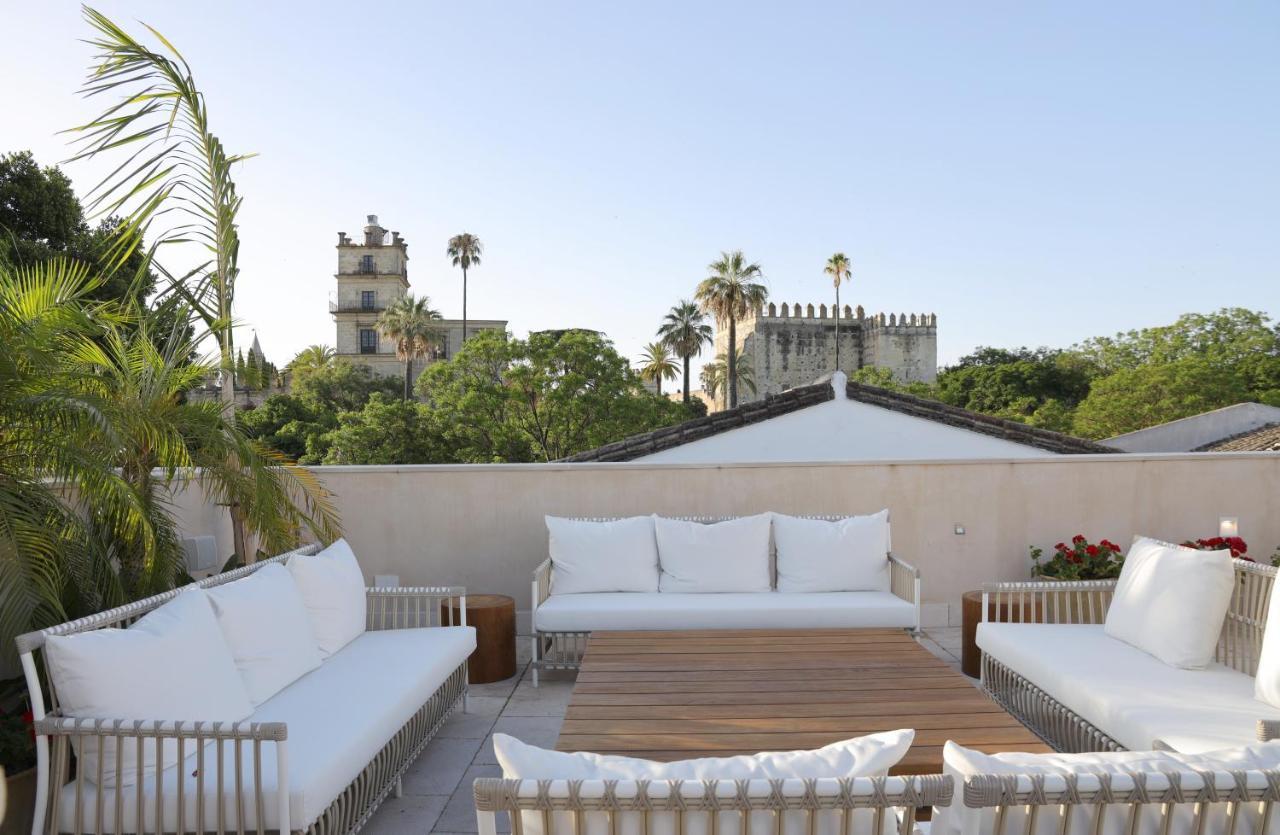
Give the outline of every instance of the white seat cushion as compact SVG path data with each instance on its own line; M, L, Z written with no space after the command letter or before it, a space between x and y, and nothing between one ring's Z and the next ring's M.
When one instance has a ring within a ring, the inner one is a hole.
M1216 662L1201 670L1177 669L1136 648L1107 636L1102 625L1061 625L982 623L977 630L978 646L1130 750L1149 750L1158 738L1177 750L1191 754L1253 743L1257 719L1280 719L1280 709L1254 699L1254 679Z
M549 537L549 553L552 563L551 594L565 594L606 592L657 592L659 584L658 552L652 516L633 517L608 521L588 521L546 516L545 520Z
M62 713L73 718L172 721L243 721L254 708L205 591L195 587L184 590L125 629L101 629L64 636L49 636L44 649ZM114 739L73 738L87 774L97 774L100 745L104 786L129 786L138 781L138 752L134 743L121 746L119 771ZM154 742L143 746L141 759L143 782L149 782L157 767ZM178 754L175 740L165 741L161 753L166 762L173 762Z
M473 627L436 627L365 632L333 656L263 704L252 715L251 722L282 721L288 725L291 830L306 829L357 776L397 731L411 718L476 647ZM265 829L277 829L275 756L274 745L265 744L262 751ZM211 750L206 756L206 830L216 827L216 784ZM165 770L167 830L172 831L177 812L176 786L177 770L171 767ZM191 757L183 767L187 796L186 811L188 831L195 828L195 782ZM75 782L62 789L62 831L70 831L74 820ZM155 831L154 780L143 785L146 831ZM136 831L136 792L131 788L124 793L125 832ZM107 790L104 797L104 832L112 832L115 792ZM92 785L87 784L85 831L94 831ZM251 792L252 745L244 749L244 777ZM229 792L224 802L229 827L235 829L234 798ZM246 802L247 826L257 827L252 803ZM227 779L234 779L232 750L227 746Z
M685 629L800 628L911 627L915 622L914 605L888 592L858 592L796 593L767 592L759 593L625 593L552 596L535 611L535 626L540 631L562 632L622 629L678 630Z
M1171 666L1190 669L1202 668L1211 663L1234 587L1234 571L1229 550L1208 552L1178 546L1143 537L1135 537L1124 563L1106 619L1105 630L1108 635L1147 652Z
M964 780L979 775L1110 775L1117 779L1135 773L1149 774L1148 783L1155 790L1163 774L1178 773L1193 781L1192 771L1254 771L1249 783L1259 786L1267 784L1261 770L1280 768L1280 743L1256 743L1251 746L1193 754L1159 751L1036 754L1019 752L985 754L948 741L944 748L944 771L956 781L951 805L938 810L934 818L933 835L958 835L962 832L993 832L994 810L965 809L963 799ZM1063 820L1058 807L1042 807L1038 812L1032 835L1060 835ZM1133 808L1130 804L1112 804L1105 813L1107 831L1126 833ZM1149 804L1137 820L1138 835L1155 835L1161 831L1161 806ZM1094 831L1093 808L1074 810L1067 832L1071 835L1087 835ZM1174 813L1170 834L1189 835L1195 831L1191 802ZM1227 803L1208 805L1205 832L1225 832ZM1241 806L1242 820L1238 821L1237 832L1253 832L1258 822L1258 804ZM1024 809L1012 808L1005 822L1006 832L1025 832Z
M834 521L808 519L772 513L777 569L777 591L787 592L889 591L891 581L888 555L890 548L889 513L887 509L871 515L850 517Z
M321 658L305 605L291 574L282 564L274 563L262 567L247 577L205 590L252 702L258 706L309 671L319 668Z
M671 593L700 593L769 592L772 588L770 557L771 513L765 513L709 524L654 516L660 568L659 591Z
M321 658L326 658L338 651L366 629L367 605L364 577L354 553L345 539L339 539L314 556L297 555L290 558L287 566L294 579L308 613Z

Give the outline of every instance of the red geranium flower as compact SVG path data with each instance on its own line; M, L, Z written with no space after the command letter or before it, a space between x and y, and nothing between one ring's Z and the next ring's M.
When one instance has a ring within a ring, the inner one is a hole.
M1082 534L1077 534L1072 538L1072 542L1076 544L1086 541L1086 539Z
M1097 556L1099 552L1099 547L1092 545L1086 547L1086 552L1089 556L1093 557Z

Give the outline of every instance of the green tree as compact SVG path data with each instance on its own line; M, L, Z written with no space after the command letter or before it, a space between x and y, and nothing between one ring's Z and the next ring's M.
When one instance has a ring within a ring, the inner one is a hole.
M659 397L662 393L662 381L674 379L679 372L668 346L661 341L647 344L643 350L639 371L640 379L655 383L655 391Z
M430 410L413 400L389 398L375 392L362 410L345 412L338 417L338 426L328 437L329 448L324 461L329 464L408 464L441 463L450 460L434 423Z
M1074 352L1048 349L1005 349L980 347L953 366L940 372L930 394L934 397L951 405L1049 428L1064 429L1069 423L1069 413L1087 396L1096 370L1092 363ZM1032 417L1049 402L1057 404L1038 418Z
M711 326L706 323L706 314L701 311L695 303L689 300L682 300L668 311L656 334L683 362L683 401L687 406L690 402L690 366L692 358L701 354L703 347L712 343L713 335Z
M154 289L155 277L147 268L143 253L134 251L124 263L110 269L103 269L100 263L121 223L115 218L103 218L96 227L90 227L70 181L57 166L40 167L29 151L0 155L0 263L32 266L55 257L63 256L86 262L103 278L90 297L99 300L117 300L127 305L141 303Z
M437 323L442 318L439 312L431 308L428 297L416 298L410 294L393 302L379 317L377 325L380 332L395 343L397 357L406 364L402 398L408 400L413 387L412 367L414 360L426 357L432 348L441 344L443 335Z
M330 368L336 360L336 352L332 347L320 344L314 344L300 351L285 368L296 377Z
M727 361L724 353L719 353L714 360L704 365L701 372L701 380L704 391L714 400L725 390ZM739 385L746 389L754 396L757 392L753 366L749 356L738 357L736 378Z
M835 291L835 300L834 315L836 323L835 330L835 370L840 370L840 324L841 320L840 305L840 290L842 283L851 278L851 270L849 258L843 252L837 252L828 259L824 267L824 273L832 280Z
M343 411L361 410L374 392L380 392L392 396L399 396L402 391L402 383L394 377L373 374L367 366L354 364L343 358L338 358L329 365L295 377L292 383L291 394L312 408L335 415Z
M446 255L451 261L452 266L461 267L463 278L462 333L463 343L468 339L467 300L467 283L468 271L471 267L480 265L483 252L483 245L479 238L473 234L464 232L450 238L447 245Z
M483 332L470 339L450 361L432 364L419 379L417 389L432 411L448 448L467 462L520 461L551 461L684 419L690 414L681 404L647 393L625 359L600 335L579 330L556 333L533 333L528 340L505 339L501 333Z
M729 409L736 407L738 402L738 380L736 334L736 322L750 311L762 305L767 298L767 289L756 281L763 276L758 263L747 263L741 249L730 252L722 252L721 257L708 266L710 275L699 284L695 292L695 297L703 311L713 314L718 324L727 325L728 339L726 370Z
M1095 380L1089 394L1076 410L1073 424L1076 434L1093 439L1105 438L1241 402L1247 398L1247 390L1238 377L1222 373L1222 369L1202 356L1186 356L1170 362L1122 368L1109 375Z

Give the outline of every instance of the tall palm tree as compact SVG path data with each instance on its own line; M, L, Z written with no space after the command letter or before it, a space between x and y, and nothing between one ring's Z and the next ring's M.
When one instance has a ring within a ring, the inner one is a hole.
M725 353L719 353L714 361L705 364L701 371L701 380L703 389L712 400L716 399L725 386L726 376L725 369L727 363ZM748 355L739 358L737 368L738 383L753 395L757 392L752 363Z
M738 403L736 321L767 300L768 290L755 280L762 278L762 272L758 263L747 263L742 250L721 253L721 257L708 266L710 275L699 283L694 295L702 311L711 313L719 324L728 326L727 366L728 408L734 408Z
M678 368L673 361L671 352L666 344L662 342L654 342L645 346L643 350L639 372L641 379L655 383L656 392L660 397L662 393L662 381L673 379L677 376Z
M672 349L683 362L683 402L688 405L690 398L690 362L693 357L701 354L703 346L713 343L713 332L711 326L705 323L705 315L693 301L681 300L664 317L663 323L657 332L663 343Z
M228 154L211 128L206 98L197 86L190 66L180 52L156 30L146 27L159 43L155 48L135 38L98 11L85 6L84 15L95 34L88 42L96 49L95 62L81 91L88 97L115 96L119 98L92 121L72 129L79 149L72 160L109 156L109 174L89 192L89 207L96 216L124 216L102 265L108 270L122 265L146 238L151 241L138 275L153 267L167 283L159 297L180 296L193 320L202 324L219 345L222 406L229 417L235 409L234 373L233 304L238 273L238 212L242 202L232 178L232 168L253 154ZM237 560L250 561L245 522L246 508L230 506ZM195 265L176 274L154 259L158 252L174 250L187 253L180 263Z
M843 252L837 252L828 259L824 268L824 273L832 279L835 290L835 317L836 321L835 334L835 370L840 370L840 323L841 319L840 306L840 289L843 282L851 278L851 271L849 259Z
M442 318L440 313L429 306L429 299L425 296L417 299L411 293L388 306L378 319L377 328L386 337L395 341L397 357L405 363L404 400L410 397L413 385L412 366L413 361L427 356L431 349L441 343L442 335L439 327L435 323Z
M452 265L461 268L463 276L462 340L465 344L468 335L467 314L467 274L469 267L480 266L483 246L479 238L472 234L463 232L449 239L446 254L451 260Z
M287 370L297 374L307 374L323 370L332 366L336 359L336 352L334 348L321 344L313 344L300 351L287 366Z

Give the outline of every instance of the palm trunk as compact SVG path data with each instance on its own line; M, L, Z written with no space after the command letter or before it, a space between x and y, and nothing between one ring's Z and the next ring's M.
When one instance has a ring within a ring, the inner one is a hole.
M465 343L468 334L467 311L467 270L465 266L462 268L464 281L463 292L462 317L462 342Z
M683 358L683 403L688 405L690 401L690 367L691 357L686 354Z
M835 289L836 298L835 313L836 320L835 331L835 370L840 371L840 304L839 283L837 282Z
M662 397L661 381L662 383L661 373L655 379L655 392L657 396Z
M729 320L727 361L726 370L728 378L728 408L732 409L737 406L738 396L736 365L736 324L735 317L730 314Z
M220 343L223 372L221 390L221 399L227 420L234 420L235 403L233 335L229 324L218 338ZM232 524L232 539L233 551L237 565L247 565L249 561L247 534L245 523L245 515L238 502L232 501L228 506ZM230 321L229 314L224 301L220 306L224 321Z
M412 382L412 363L413 359L410 355L405 361L406 368L405 373L403 400L407 401L410 397Z

